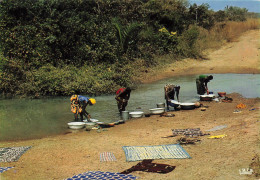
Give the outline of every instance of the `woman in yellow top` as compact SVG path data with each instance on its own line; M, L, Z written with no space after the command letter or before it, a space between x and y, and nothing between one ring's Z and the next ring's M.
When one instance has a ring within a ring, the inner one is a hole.
M94 105L96 102L96 100L92 98L90 98L80 95L72 95L70 99L71 103L71 111L74 113L75 121L78 121L78 114L80 114L81 120L82 122L83 120L83 116L85 116L89 122L91 117L90 115L86 110L87 105Z

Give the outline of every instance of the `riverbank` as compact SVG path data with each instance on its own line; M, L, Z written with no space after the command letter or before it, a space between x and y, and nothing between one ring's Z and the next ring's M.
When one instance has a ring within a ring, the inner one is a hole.
M158 145L175 144L180 136L175 137L163 138L172 135L171 129L199 128L204 132L216 126L223 125L227 125L226 129L210 132L210 135L217 135L226 134L227 136L222 139L208 139L209 136L200 136L200 142L194 145L184 145L182 146L192 158L190 159L172 159L154 160L155 163L169 164L177 168L170 173L164 174L141 172L134 172L131 174L140 178L138 179L168 179L255 179L246 175L239 175L239 169L244 168L248 168L253 161L254 156L259 155L259 99L246 99L237 94L232 94L227 96L233 98L233 102L229 103L220 102L203 102L203 105L208 107L206 111L202 111L198 108L194 110L184 110L173 112L174 117L161 117L157 115L130 120L125 123L101 131L93 130L89 131L81 130L57 136L40 139L15 142L2 142L0 147L7 147L32 146L32 148L22 155L18 162L0 163L0 167L15 167L0 175L1 179L24 179L28 180L39 179L64 179L88 171L98 171L121 172L137 164L139 162L126 162L126 158L122 146L141 146ZM99 157L101 152L113 152L117 160L110 162L100 162ZM241 113L233 113L236 109L236 105L241 103L245 104L246 108L242 109Z
M260 55L259 51L260 45L259 41L260 37L260 30L252 30L245 33L234 42L228 43L219 49L215 50L209 50L206 52L204 54L205 59L198 60L192 59L186 59L179 61L175 62L160 69L153 70L149 70L148 73L143 73L138 80L144 83L148 83L156 81L162 79L174 76L181 75L195 75L204 73L207 74L239 73L242 74L260 74L260 61L259 63Z
M16 162L4 163L0 162L0 167L15 167L1 174L0 179L14 180L19 179L33 180L50 179L64 179L88 171L100 171L121 172L137 164L139 162L127 162L122 146L141 146L171 144L175 144L179 137L175 137L163 138L163 137L172 135L171 129L199 128L204 132L207 130L219 125L228 125L225 129L209 133L215 135L226 134L227 136L222 139L208 139L208 135L200 137L200 142L194 145L183 145L183 147L189 154L193 158L189 159L172 159L154 160L155 163L169 164L177 168L170 173L164 174L141 172L134 172L130 174L146 180L197 179L255 179L254 175L250 176L246 175L239 175L239 169L243 168L247 168L256 161L253 157L260 155L259 148L259 99L247 99L242 97L237 93L227 95L234 100L230 103L218 102L203 102L203 105L207 106L206 111L202 111L198 108L194 110L171 112L176 116L172 117L161 117L158 115L136 119L132 119L123 124L118 125L100 132L96 130L86 131L84 129L61 135L39 139L13 142L1 142L0 147L8 147L33 146ZM231 43L224 47L208 54L208 60L204 60L200 62L193 60L180 61L178 65L174 66L170 66L157 76L152 76L152 73L146 73L146 77L141 81L147 83L164 78L180 74L221 73L259 73L259 31L250 31L240 38L238 42ZM113 152L117 160L112 162L100 162L99 155L103 152ZM245 104L246 108L239 113L234 113L236 106L241 103Z

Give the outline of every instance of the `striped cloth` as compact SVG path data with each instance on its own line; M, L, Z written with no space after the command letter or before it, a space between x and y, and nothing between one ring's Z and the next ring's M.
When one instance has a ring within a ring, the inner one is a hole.
M108 161L116 161L116 159L113 153L111 152L103 152L101 153L100 154L100 160L101 162Z
M3 172L8 170L14 167L0 167L0 173L4 173Z
M191 158L189 154L178 144L169 144L171 145L167 145L147 146L123 146L123 150L125 151L126 159L126 161L137 161L147 159L178 159Z

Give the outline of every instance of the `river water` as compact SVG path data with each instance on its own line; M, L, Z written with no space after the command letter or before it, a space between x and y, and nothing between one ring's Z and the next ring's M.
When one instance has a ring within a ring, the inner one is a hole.
M0 100L0 141L9 140L20 140L40 138L65 133L72 130L68 129L67 123L74 120L73 115L70 111L70 97L51 97L53 98L37 99L4 99ZM194 102L198 100L198 96L196 93L196 84L195 82L196 76L192 75L193 76L177 76L162 80L149 84L145 84L138 86L138 88L132 91L130 100L126 110L130 111L140 111L149 112L149 108L156 108L157 103L165 102L164 97L164 93L163 86L168 83L179 85L181 86L180 93L180 102ZM245 97L250 98L260 97L259 93L260 91L260 74L213 74L214 78L208 85L210 91L212 91L216 94L223 91L229 93L235 92L239 93ZM104 122L113 122L121 119L117 109L115 95L107 95L103 96L94 97L98 102L93 106L87 107L87 111L91 114L93 119L94 118Z

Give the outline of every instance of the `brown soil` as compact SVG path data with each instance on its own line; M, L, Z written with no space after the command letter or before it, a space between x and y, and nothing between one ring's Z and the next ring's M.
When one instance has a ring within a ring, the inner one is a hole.
M207 136L200 136L200 142L193 145L183 145L183 147L189 154L193 158L189 159L170 159L154 160L153 162L176 166L175 170L167 174L163 174L143 172L133 172L132 174L142 179L149 180L165 180L180 179L184 180L188 179L197 180L217 179L221 180L226 179L256 179L255 175L239 175L239 169L249 167L252 162L255 168L259 167L253 159L255 155L260 155L259 140L259 99L246 99L235 93L227 95L233 99L233 102L228 103L220 102L201 102L207 106L206 111L202 111L198 108L190 110L173 111L174 117L161 117L158 115L130 120L123 124L117 125L100 132L96 130L86 131L84 129L66 134L34 140L11 142L1 142L0 147L23 146L32 146L32 148L22 155L18 162L4 163L0 163L0 167L14 166L14 168L0 174L0 179L14 180L19 179L30 180L63 179L71 177L74 175L88 171L100 171L121 172L137 164L139 162L126 162L125 154L121 146L137 146L171 144L175 144L179 137L161 138L172 135L171 129L194 128L200 128L204 132L207 130L219 125L228 125L225 129L211 132L211 135L217 135L226 134L227 136L222 139L208 139ZM155 77L151 80L157 80L163 78L180 74L217 73L259 73L259 31L251 31L244 34L239 40L209 54L209 60L199 62L192 60L185 60L185 62L179 62L177 66L168 68L164 75ZM100 152L113 152L118 160L114 162L100 162L99 158ZM236 105L242 103L246 105L246 109L241 109L242 113L233 113L236 109ZM253 108L256 110L248 111Z
M248 31L243 35L235 42L229 43L217 50L210 50L204 53L206 58L204 60L186 59L179 61L173 63L166 68L162 70L153 71L146 73L142 75L140 81L144 83L148 83L156 81L161 79L178 75L195 75L203 73L208 74L212 73L217 74L225 73L258 74L260 73L260 53L259 55L260 43L259 44L260 35L259 30L252 31Z

